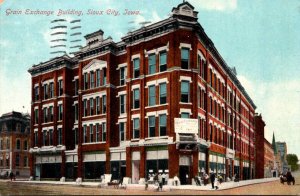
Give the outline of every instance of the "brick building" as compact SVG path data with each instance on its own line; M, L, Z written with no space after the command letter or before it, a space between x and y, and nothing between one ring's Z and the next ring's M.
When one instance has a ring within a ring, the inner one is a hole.
M213 171L224 177L231 177L236 173L243 179L253 178L255 166L254 151L254 122L255 106L236 77L236 71L227 65L197 20L197 13L189 2L184 2L172 9L172 15L166 19L128 33L120 42L115 43L110 37L104 38L102 30L86 35L86 46L76 53L75 57L61 56L33 66L29 70L32 76L32 149L31 175L43 178L96 179L105 173L111 173L114 180L123 175L131 178L132 183L143 183L146 175L156 172L166 172L171 180L177 174L182 184L190 184L193 176L200 173Z
M14 111L9 113L3 114L0 118L0 168L1 176L8 172L12 171L16 176L29 177L29 170L30 172L29 163L29 158L30 136L30 117L28 114L24 114Z
M262 118L261 114L258 115L256 112L255 117L255 149L256 147L255 154L255 163L256 167L255 172L255 177L258 178L264 178L264 153L265 151L261 149L264 149L265 138L264 137L264 128L266 124L265 123Z
M276 177L277 175L277 169L276 162L275 158L274 151L273 147L271 143L265 139L264 140L264 178L272 177Z

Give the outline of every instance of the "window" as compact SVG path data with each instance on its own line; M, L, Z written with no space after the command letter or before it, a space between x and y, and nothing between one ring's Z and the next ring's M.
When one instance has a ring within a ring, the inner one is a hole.
M181 118L190 118L190 114L185 112L182 112L181 114Z
M34 132L34 142L35 146L38 146L38 132L36 132L38 131Z
M90 142L93 142L94 133L93 129L93 125L91 123L90 125L90 130L89 128L90 134Z
M43 108L43 113L44 123L47 123L48 115L48 108Z
M126 73L126 68L125 67L121 67L120 70L120 84L121 86L125 85L126 75L125 71Z
M134 59L133 60L133 78L138 78L140 74L140 59L138 58Z
M39 124L38 123L39 115L38 117L39 114L38 109L35 109L34 112L35 124Z
M79 80L77 79L75 79L75 83L74 86L75 84L74 90L75 88L75 95L78 95L79 85Z
M20 166L20 156L17 152L16 157L16 158L15 162L16 166Z
M89 99L90 105L90 115L94 115L94 102L93 98L91 98Z
M58 116L58 120L61 121L63 117L63 108L61 103L58 107L58 113L59 111Z
M102 100L102 113L105 114L106 112L106 95L103 95Z
M124 122L120 122L119 125L120 137L120 141L125 141L125 123Z
M44 86L44 99L48 99L48 86L46 83Z
M87 135L87 127L85 124L83 127L83 143L87 143L87 138L88 140Z
M125 103L126 99L126 96L125 98L126 95L120 95L120 114L122 114L126 113Z
M139 135L140 125L139 118L134 118L133 121L133 138L139 138L140 136Z
M107 80L106 73L106 68L103 68L103 78L102 85L106 85L106 78Z
M58 128L58 145L62 145L62 128Z
M16 149L19 150L20 150L20 144L21 146L20 141L20 139L17 139L16 142Z
M87 116L87 101L85 98L83 101L83 104L84 116Z
M166 83L161 83L159 86L159 98L160 104L166 104L167 102L167 96L166 87Z
M155 137L155 116L149 116L148 118L149 128L149 132L148 135L149 133L148 137Z
M84 90L88 89L88 74L86 73L84 73Z
M100 127L98 123L96 125L96 137L95 141L98 142L100 141Z
M78 121L78 104L75 104L74 106L75 120L76 121Z
M106 139L106 123L102 123L102 141L104 141L105 143Z
M47 132L45 129L43 132L43 146L46 146L47 144Z
M35 88L35 101L38 101L39 99L39 87L37 85Z
M74 138L75 142L74 140L75 145L78 145L78 139L79 137L78 132L78 128L75 128L74 131Z
M153 86L149 86L148 91L149 89L148 93L149 91L149 97L148 95L149 99L149 106L152 106L156 104L155 101L156 103L155 99L156 101L155 85L151 85Z
M100 70L98 70L100 69L96 70L96 87L99 87L100 85Z
M166 136L166 124L167 126L166 122L166 118L167 120L166 114L163 114L159 115L159 127L160 131L159 129L160 133L160 136Z
M100 97L96 97L96 113L97 115L100 114Z
M189 67L189 49L187 48L182 48L181 51L181 68L184 69L188 69Z
M49 145L53 145L53 131L51 128L49 131Z
M49 107L49 111L50 115L49 113L50 117L50 122L53 122L53 117L54 113L53 106L51 106Z
M59 96L62 96L63 94L63 80L59 80L58 82L59 88Z
M139 108L139 100L140 94L139 89L134 89L133 92L133 107L134 109Z
M189 81L182 81L181 84L181 102L186 103L190 102L189 101Z
M160 55L159 58L159 71L162 72L167 70L167 55L166 51L162 51L164 52L160 52L159 55Z
M154 54L150 54L148 60L148 67L149 65L148 69L149 67L148 74L154 74L156 71L156 55Z
M8 137L6 140L6 149L10 149L10 139Z
M49 86L50 88L50 94L49 98L53 98L54 96L54 84L52 81Z
M94 88L95 82L94 77L94 73L92 70L90 73L90 88Z

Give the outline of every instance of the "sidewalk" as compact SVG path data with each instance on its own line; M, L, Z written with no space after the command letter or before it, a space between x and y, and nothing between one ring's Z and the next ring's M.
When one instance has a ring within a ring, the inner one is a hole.
M37 184L58 185L67 185L74 186L93 187L100 187L100 183L96 182L83 182L80 184L75 183L77 182L72 181L68 182L52 181L32 181L17 179L17 181L12 181L15 183L20 183L18 182L24 183L33 184ZM221 184L218 190L223 190L230 189L238 187L245 186L253 184L270 182L278 180L279 183L279 178L263 178L265 179L243 180L245 181L233 182L234 181L229 182L225 182ZM209 184L205 186L204 185L200 186L192 185L170 186L167 185L163 186L163 191L180 190L201 190L210 191L208 190L215 191L211 188L211 184ZM145 185L135 184L129 184L126 189L145 190ZM156 187L153 185L149 185L147 190L155 190ZM112 188L114 187L109 187Z

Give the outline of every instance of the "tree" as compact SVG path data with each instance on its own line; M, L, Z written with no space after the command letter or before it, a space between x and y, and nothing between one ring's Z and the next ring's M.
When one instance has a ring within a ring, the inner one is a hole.
M298 160L299 162L297 155L295 154L287 154L287 158L286 156L288 164L291 165L291 170L293 171L298 170Z

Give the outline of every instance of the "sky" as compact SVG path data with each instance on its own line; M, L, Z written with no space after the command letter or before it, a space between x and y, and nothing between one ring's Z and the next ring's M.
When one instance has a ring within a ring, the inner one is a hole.
M300 158L300 63L300 0L188 0L198 12L198 21L211 39L221 55L230 67L235 67L237 71L237 76L257 107L256 112L261 113L266 124L265 131L265 138L272 143L272 134L275 133L276 141L283 141L287 143L288 153L295 153ZM50 54L51 50L50 21L60 18L64 18L68 21L81 18L81 31L83 35L102 29L105 37L111 36L116 43L122 36L126 35L128 31L141 27L141 22L149 21L153 23L166 18L170 16L172 8L177 6L183 0L87 0L83 1L79 0L25 0L21 1L13 0L0 0L0 115L12 111L30 112L31 98L31 77L27 70L33 65L48 60L54 56ZM44 11L53 12L52 16L27 14L26 11ZM82 16L68 14L58 16L59 10L68 11L82 11ZM139 12L139 15L123 15L125 9ZM103 11L103 15L88 15L89 10ZM119 15L107 14L115 11L119 11Z

